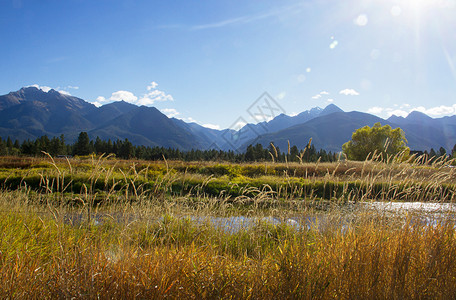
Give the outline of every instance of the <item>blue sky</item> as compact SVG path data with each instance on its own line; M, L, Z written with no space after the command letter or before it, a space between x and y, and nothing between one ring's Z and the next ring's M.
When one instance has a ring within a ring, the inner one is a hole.
M100 105L119 100L156 107L168 115L216 128L229 128L240 118L249 122L254 121L246 110L265 91L275 98L285 113L292 115L317 106L323 107L332 102L346 111L357 110L387 117L392 114L405 115L413 110L423 111L434 117L456 114L456 0L364 0L252 1L222 0L218 1L48 0L0 0L0 95L36 84L45 90L50 87Z

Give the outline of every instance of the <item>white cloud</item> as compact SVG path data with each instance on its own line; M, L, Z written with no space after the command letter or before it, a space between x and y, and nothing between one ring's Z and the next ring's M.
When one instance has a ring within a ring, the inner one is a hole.
M54 88L52 88L48 86L41 86L37 84L33 84L25 87L34 87L43 91L44 92L48 93L49 91L53 89L53 90L57 91L63 95L71 96L71 95L68 91L64 90L63 91L60 87ZM69 86L65 89L74 88L76 87L74 87Z
M311 97L311 98L316 100L320 99L323 95L329 95L329 92L325 91L321 91L320 93L316 95Z
M263 19L275 17L279 17L290 13L294 13L302 4L296 4L298 5L293 5L280 8L275 10L267 11L262 12L258 14L239 16L241 17L236 17L229 19L222 20L214 23L203 24L190 27L191 30L202 30L218 28L235 25L245 24Z
M334 101L334 99L330 98L331 99L327 99L328 104L329 103L333 103Z
M356 91L357 90L352 89L346 89L342 90L338 93L341 94L345 95L356 96L360 94Z
M282 92L278 94L277 99L280 100L284 99L286 95L286 92Z
M196 120L191 117L186 117L188 118L179 118L182 120L188 123L198 123Z
M164 108L166 109L161 109L161 112L166 115L166 116L170 118L178 116L180 114L176 109L172 108Z
M109 101L107 99L101 96L97 97L96 101L99 102L104 102Z
M108 101L107 99L101 96L97 98L96 103L105 103L115 101L125 101L137 105L141 105L150 106L154 104L155 102L172 101L174 100L171 95L167 94L163 91L157 89L158 83L152 81L146 88L147 92L139 98L131 92L122 90L112 93L112 94Z
M183 121L187 123L195 123L199 124L199 122L191 117L181 117L181 114L176 109L172 108L165 108L159 110L169 118L176 118ZM215 129L219 129L221 128L217 125L209 124L203 124L205 125L200 125L209 128Z
M62 88L61 86L60 88L60 86L55 89L56 90L58 90L60 92L65 91L63 92L67 92L68 94L70 93L66 90L72 89L77 90L80 88L77 86L73 86L69 85L67 86Z
M142 98L140 98L137 104L142 105L146 105L146 106L154 104L156 102L172 101L174 100L172 96L162 91L158 90L154 89L156 90L152 90L148 93L144 94Z
M43 91L43 92L47 92L46 93L50 91L53 88L46 86L39 86L38 84L34 84L26 87L34 87Z
M369 108L367 112L372 114L376 114L376 115L389 117L393 115L404 117L408 116L409 112L416 111L421 112L432 117L441 117L451 115L456 115L456 104L449 106L442 105L434 107L428 108L428 109L422 106L413 107L409 104L404 104L400 105L394 103L393 108L389 107L383 108L385 107L373 107Z
M123 101L131 103L136 103L136 102L138 98L132 92L120 90L111 94L110 100L115 101Z
M410 113L412 111L416 111L424 113L426 113L426 108L422 106L418 106L420 107L417 107L410 109Z
M220 126L219 125L211 124L204 124L201 126L211 129L220 130Z
M388 110L387 108L387 114L389 118L390 116L394 115L402 117L407 117L409 113L409 112L402 110L399 109L395 110Z
M431 116L437 116L454 115L456 112L456 104L451 105L453 106L445 106L443 105L431 108L424 111L424 113L425 113Z
M70 96L72 95L68 92L63 90L59 90L58 92L64 95Z
M230 25L232 25L244 23L248 23L257 19L260 19L264 17L260 16L256 17L258 16L247 16L229 19L224 20L214 23L210 23L206 24L198 25L191 27L192 30L200 30L216 28L223 27Z
M157 89L158 83L154 81L152 81L148 87L147 85L147 89L148 93L144 94L139 100L137 104L140 105L144 105L149 106L155 103L156 102L173 101L174 100L172 96L164 92Z
M65 87L60 87L60 86L56 88L53 89L59 92L64 95L71 96L71 94L68 90L72 89L77 90L80 88L77 86L73 86L69 85Z
M367 113L374 114L381 114L384 110L384 108L380 107L379 107L375 106L377 107L372 107L367 110Z
M107 103L105 102L110 102L109 100L104 97L100 96L96 98L96 101L92 102L91 103L95 105L97 107L99 107L105 104Z
M156 88L158 85L159 84L154 81L153 80L147 88L148 92L149 91Z
M338 41L336 40L334 40L329 46L330 49L335 49L338 44Z

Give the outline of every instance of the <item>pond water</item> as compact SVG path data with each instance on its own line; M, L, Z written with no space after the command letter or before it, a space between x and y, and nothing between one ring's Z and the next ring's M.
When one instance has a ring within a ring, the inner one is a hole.
M417 212L428 213L435 213L456 212L456 203L439 203L417 202L367 202L362 204L368 209L372 209L381 211L385 211L401 213Z
M287 218L263 217L264 218L252 217L245 217L241 216L224 218L220 217L213 217L209 219L213 225L229 231L237 231L241 229L256 225L260 222L264 222L274 225L286 224L289 226L297 228L316 228L321 230L330 225L335 223L339 225L344 229L355 218L357 214L362 212L366 213L370 212L389 216L390 217L402 217L411 216L412 223L418 223L426 225L434 225L443 220L451 220L456 221L456 204L452 203L433 203L411 202L371 202L367 203L359 203L352 206L346 210L341 210L340 214L335 216L331 213L321 213L312 215L298 216ZM207 221L207 218L191 218L194 220L201 222Z
M347 227L350 222L354 220L359 213L374 213L394 217L403 218L410 215L413 223L432 225L444 220L449 220L456 221L456 203L434 203L412 202L365 202L353 204L341 209L338 214L328 213L323 212L314 214L296 215L292 217L282 218L272 217L256 217L240 216L224 217L184 216L184 217L201 224L208 223L222 230L230 232L236 232L243 229L250 228L260 223L267 223L273 225L280 225L284 224L299 229L305 228L309 229L314 228L322 230L331 224L338 224L343 229ZM98 213L91 216L92 224L99 225L110 219L119 222L125 222L130 223L140 220L145 222L146 218L131 214L125 214L121 213L111 214ZM87 221L87 214L83 213L74 213L63 216L66 224L79 225ZM152 220L147 221L152 221L163 222L163 217Z

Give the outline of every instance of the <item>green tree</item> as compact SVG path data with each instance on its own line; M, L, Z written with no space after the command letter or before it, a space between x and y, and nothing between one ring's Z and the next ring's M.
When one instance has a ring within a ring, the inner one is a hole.
M382 158L385 159L389 156L390 157L402 152L404 153L404 157L408 157L410 150L406 145L407 143L403 130L399 128L393 129L388 125L383 126L379 123L375 123L373 127L366 126L358 129L352 134L352 139L342 146L343 151L350 160L365 160L369 154L373 155L374 151L378 154L382 153Z
M123 141L119 141L120 146L118 152L118 156L122 158L128 159L132 157L134 157L134 147L130 141L127 138L122 142Z
M254 153L255 161L259 161L264 159L264 150L262 144L258 143L254 146Z
M38 139L38 141L39 147L37 148L38 154L41 154L41 151L50 152L49 148L50 146L50 140L48 136L46 135L42 136Z
M245 154L245 160L249 162L254 161L255 161L255 153L254 148L252 144L250 144L247 148Z
M0 156L6 155L7 154L7 150L6 143L3 141L2 140L0 136Z
M289 161L298 161L299 153L299 151L296 145L293 145L290 149L290 156Z
M429 152L429 157L430 161L433 161L436 157L437 156L436 152L432 147Z
M87 132L81 132L78 137L77 141L74 146L74 154L77 155L86 155L90 154L90 140L88 135Z
M13 147L13 143L10 137L8 135L7 139L6 146L9 150L10 149Z
M21 146L21 152L26 155L34 155L34 143L29 140L26 140L25 142L24 140ZM0 152L1 154L1 150Z
M53 137L50 141L49 149L49 153L53 156L66 154L66 147L63 133L59 138L57 137Z
M440 147L439 152L439 156L442 156L440 157L445 156L446 156L446 149L442 147Z
M111 139L108 139L108 141L106 145L106 149L104 149L104 151L106 154L110 154L114 153L113 147L113 143L112 143Z
M452 158L456 158L456 143L452 149L451 154L452 154Z
M94 144L95 152L98 154L102 154L107 152L105 148L106 148L104 144L106 144L97 136Z

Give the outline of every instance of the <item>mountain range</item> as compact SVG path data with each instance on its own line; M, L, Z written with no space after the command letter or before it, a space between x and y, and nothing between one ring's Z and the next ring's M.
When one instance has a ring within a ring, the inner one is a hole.
M196 123L187 123L177 118L169 118L154 107L138 106L122 101L115 102L98 107L82 99L52 90L45 92L35 87L27 87L0 97L0 137L5 138L9 136L20 141L37 138L46 135L50 137L64 134L68 142L75 141L80 131L86 131L91 138L99 137L105 140L127 139L137 145L170 147L183 150L200 149L243 150L250 144L260 143L267 147L271 142L282 149L286 149L289 142L301 149L306 146L310 138L317 149L338 152L346 141L350 140L352 133L358 128L379 122L383 125L388 124L394 128L399 127L404 130L409 146L412 150L423 150L445 148L450 151L456 142L456 116L433 118L416 111L410 113L406 118L402 117L392 116L386 120L370 114L354 111L347 113L332 103L323 109L316 107L294 116L281 114L269 121L255 124L247 124L237 131L232 129L217 130L204 127Z

